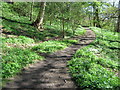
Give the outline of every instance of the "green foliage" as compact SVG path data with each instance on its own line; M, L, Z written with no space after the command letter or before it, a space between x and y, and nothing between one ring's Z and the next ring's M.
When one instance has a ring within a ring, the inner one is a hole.
M120 41L119 38L119 33L114 32L104 29L100 30L102 29L95 27L89 27L93 30L94 30L97 35L98 40L99 39L106 40L110 41L108 40L119 41ZM103 34L104 32L104 36Z
M39 30L38 32L36 28L28 24L25 24L16 22L12 22L7 20L3 20L3 26L4 26L6 30L3 32L17 35L21 36L19 35L24 36L25 36L36 39L37 40L44 40L48 38L59 37L61 37L62 31L62 30L58 28L60 27L56 27L59 25L55 26L57 25L53 25L51 26L47 25L43 26L46 28L44 31L40 32ZM66 34L67 35L65 36L71 38L69 37L73 36L72 30L70 29L66 29L65 32ZM76 35L81 35L85 33L85 30L81 28L80 28L78 32L76 29Z
M47 12L45 15L44 26L45 30L41 32L36 29L35 27L31 26L32 21L29 21L29 15L31 12L30 10L29 12L32 3L28 2L17 2L13 4L10 4L2 2L2 4L3 12L1 17L3 17L3 21L2 23L4 27L5 30L4 31L5 33L18 35L25 36L36 39L37 40L45 40L47 38L57 37L61 37L63 33L62 28L61 19L59 19L56 17L63 15L59 12L61 9L68 8L67 5L68 4L69 6L69 3L65 4L64 2L64 7L61 7L61 6L63 3L49 3L47 7L46 8L46 12L51 11L50 8L53 8L53 5L58 8L55 9L55 7L53 12L57 13L55 14L51 13L50 16L49 15ZM77 25L77 24L72 25L71 26L70 21L65 21L65 28L64 26L65 32L65 37L69 37L73 36L73 29L72 27L78 28L75 31L75 35L79 35L84 34L85 30L84 29L80 27L79 29ZM38 13L39 9L38 8L38 3L34 3L33 12L33 18L36 19L36 16ZM71 18L68 15L68 14L65 10L65 19ZM49 23L51 20L52 24L50 25ZM60 7L57 6L59 5ZM51 18L47 18L49 17L50 17ZM55 19L52 18L54 17ZM24 8L25 6L25 10ZM67 11L69 11L68 9ZM35 13L36 15L34 15Z
M117 61L114 61L110 59L99 58L97 62L99 64L105 67L115 69L113 70L117 70L119 66Z
M14 22L7 20L3 20L3 26L5 27L5 31L3 32L8 33L16 35L20 35L18 36L22 35L20 36L26 36L32 38L42 39L41 35L43 35L43 39L44 37L44 35L40 32L37 31L36 28L28 24L21 23L14 21L16 22Z
M15 44L13 43L18 44L30 44L35 43L33 39L23 36L19 36L17 37L13 37L5 38L7 37L2 37L2 41L6 43L8 43Z
M85 28L80 27L82 28L77 28L75 31L75 35L82 35L87 31L83 29Z
M1 2L2 3L2 16L1 17L5 17L6 19L11 20L14 22L14 21L21 22L21 23L29 23L30 24L31 22L29 21L28 15L27 16L21 16L21 14L24 14L25 12L24 11L28 9L25 9L23 10L23 7L21 8L19 6L23 5L23 4L25 4L25 3L21 4L20 3L15 3L14 5L11 5L12 4L4 3L4 2ZM15 8L16 7L16 11L13 8ZM18 5L19 4L19 6L18 7L16 5ZM19 8L19 10L17 10L17 8ZM19 10L22 12L19 12ZM20 9L22 9L21 11ZM29 11L26 12L28 14L27 12ZM17 12L16 12L17 11ZM23 12L22 11L23 11ZM18 13L19 12L19 13ZM24 13L23 12L24 12Z
M13 3L15 4L11 6L11 10L18 14L18 15L23 16L29 16L30 12L29 13L30 7L30 2L20 2L18 3ZM23 9L24 9L24 10L23 11Z
M86 88L84 89L91 88L89 89L102 88L114 88L112 89L119 87L120 83L120 79L116 74L118 73L118 69L120 69L120 65L118 64L119 60L118 55L119 49L117 49L118 47L119 41L118 37L118 33L114 33L109 31L103 30L99 28L91 27L96 34L96 40L93 42L88 46L82 49L78 50L71 61L68 61L68 66L70 70L70 72L77 85L81 88ZM115 48L116 46L117 48Z
M77 58L75 59L74 59L67 64L71 65L69 66L71 74L72 74L72 76L75 80L79 87L86 88L113 88L115 85L115 87L118 86L118 77L115 76L113 72L106 70L106 68L105 68L100 65L95 63L91 60L88 58Z
M33 52L28 49L13 48L12 46L12 48L8 48L4 46L3 51L4 54L2 56L2 77L3 79L6 78L10 77L14 75L19 72L20 72L21 69L27 65L34 62L33 60L40 60L44 58L40 56L34 52Z
M31 4L30 2L21 3L23 2L15 2L14 4L10 4L3 2L2 3L2 17L1 15L2 19L3 32L6 36L1 37L0 40L1 38L3 42L2 44L3 52L2 61L3 69L2 76L3 78L7 78L12 76L17 73L21 71L20 70L28 64L33 62L33 60L38 59L42 59L42 57L36 54L34 51L42 53L51 53L55 51L63 49L72 44L75 44L79 41L75 40L70 40L52 41L47 41L44 40L50 40L48 39L54 40L54 38L56 38L61 39L62 31L60 23L60 22L61 21L56 18L55 17L56 21L52 20L52 24L50 25L48 24L49 20L44 22L44 30L42 31L38 31L35 27L30 24L33 22L29 21L30 8ZM73 34L71 26L66 23L65 24L65 31L66 35L65 37L69 38L73 36ZM38 3L34 3L32 20L33 19L35 20L39 10L38 7ZM34 46L30 51L31 48L24 47L25 46L24 45L31 44L35 44L36 41L45 41L45 42L42 43L37 46ZM84 29L80 27L79 32L76 29L76 35L82 35L85 31ZM22 47L22 45L24 48L22 49L17 47ZM53 13L52 15L54 15Z
M65 3L61 2L62 3L47 3L46 11L44 21L44 31L37 31L36 27L31 26L32 21L29 21L29 16L31 12L30 9L31 3L29 2L15 2L14 4L10 4L2 2L2 9L3 13L2 14L3 20L2 25L4 26L4 30L3 33L8 34L13 34L18 36L14 38L12 37L8 37L10 38L4 37L2 38L3 42L3 57L2 61L3 69L3 76L1 77L6 78L12 76L18 72L25 66L28 64L33 62L33 60L38 59L42 59L42 57L36 54L34 51L41 53L51 53L64 48L72 44L75 44L79 41L75 40L71 40L51 41L46 41L38 45L33 47L32 50L28 50L31 48L26 49L22 49L18 48L5 46L6 44L4 43L17 44L29 44L36 43L33 41L38 40L38 41L45 40L50 40L48 39L54 40L54 38L61 38L61 37L63 33L63 25L64 27L65 38L69 38L73 36L74 35L81 35L85 33L85 30L80 26L78 26L78 24L83 25L92 25L94 16L91 8L93 8L92 2L90 3L85 2L77 3L78 2L73 3L69 2ZM89 46L84 49L80 50L77 51L74 57L68 64L72 75L75 80L80 87L99 88L111 88L116 87L119 85L117 76L115 76L115 72L119 69L118 60L118 51L119 53L118 47L120 40L119 38L118 40L119 33L109 32L106 30L102 30L98 28L90 27L96 32L97 36L96 40ZM109 16L113 15L111 13L115 12L116 8L112 8L109 4L107 5L106 3L96 2L96 5L99 6L99 12L100 24L105 28L109 28L113 30L116 20L110 20L108 16ZM34 3L33 10L33 14L32 19L35 20L39 10L38 7L38 3ZM104 19L107 15L107 19L104 20ZM108 6L112 9L106 9L108 8ZM109 11L109 13L105 13ZM106 21L108 25L106 25ZM104 12L100 11L103 10ZM64 19L64 24L63 22Z
M42 53L50 53L54 52L58 50L60 50L67 47L69 44L70 43L66 43L59 41L46 41L42 43L37 46L34 46L32 49L35 51Z

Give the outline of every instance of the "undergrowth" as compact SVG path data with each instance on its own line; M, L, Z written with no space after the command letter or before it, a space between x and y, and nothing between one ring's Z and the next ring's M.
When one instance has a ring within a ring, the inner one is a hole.
M66 40L58 41L54 41L50 40L52 41L46 41L38 45L33 47L32 50L37 52L40 53L51 53L56 51L59 50L63 49L72 44L75 44L79 42L76 40Z
M28 49L24 49L11 47L7 48L8 47L4 46L2 52L3 52L2 59L2 77L3 79L6 78L10 77L14 75L19 72L20 72L21 69L27 65L34 62L34 60L41 60L44 58L40 56L36 53L34 52L32 52L32 51Z
M114 89L119 87L120 83L120 78L118 76L118 71L120 68L119 62L118 53L120 50L118 45L120 44L119 41L118 34L120 33L116 33L105 30L99 28L91 27L91 28L96 34L96 40L93 42L88 46L82 49L78 50L70 62L69 60L68 63L69 71L75 81L78 86L79 87L85 89L98 89L112 88Z
M12 8L10 7L15 8L12 4L1 2L2 4L2 16L0 16L2 19L2 23L3 35L0 39L2 40L2 62L2 76L3 80L13 76L22 71L21 70L21 69L34 62L34 60L43 60L44 57L41 56L37 53L51 53L65 48L70 45L78 43L78 41L76 40L67 40L69 37L69 39L75 35L82 35L86 32L85 31L79 24L78 29L77 27L73 36L73 31L70 27L68 28L67 29L65 25L65 39L62 40L61 38L62 34L62 30L60 26L57 22L53 22L53 24L51 25L44 24L44 30L42 31L38 31L35 27L31 25L32 21L30 21L28 16L22 16L18 14L20 14L19 11L15 12L14 9L10 9ZM33 44L37 46L32 46ZM17 3L14 4L17 6ZM56 41L54 40L59 39ZM20 47L23 46L22 48Z
M2 41L5 43L6 43L15 44L13 43L18 44L31 44L36 42L32 39L24 36L19 36L17 37L2 37Z

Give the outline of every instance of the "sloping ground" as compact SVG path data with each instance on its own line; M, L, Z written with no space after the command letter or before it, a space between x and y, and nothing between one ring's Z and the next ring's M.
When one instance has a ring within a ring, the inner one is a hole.
M69 71L75 82L77 86L85 90L104 90L108 89L113 90L119 90L120 86L120 79L119 72L120 68L119 59L120 61L119 56L120 49L119 47L120 43L119 42L119 33L95 27L89 27L95 32L96 36L96 39L91 43L87 46L81 49L78 49L70 61L68 61L68 63Z
M76 88L76 86L72 80L68 72L68 69L66 65L67 65L67 61L70 60L73 55L78 49L83 47L87 45L92 42L95 38L95 36L94 32L86 28L87 30L86 34L82 37L79 37L80 43L78 44L73 45L63 50L55 52L55 53L47 55L43 55L46 57L46 60L42 61L39 61L23 71L22 72L21 74L13 78L11 82L8 82L4 88L2 89L9 88L23 88L21 89L30 88L34 88L38 89L43 88Z

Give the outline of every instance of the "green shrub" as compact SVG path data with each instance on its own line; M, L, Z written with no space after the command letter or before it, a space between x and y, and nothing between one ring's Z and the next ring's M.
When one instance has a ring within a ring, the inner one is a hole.
M5 78L10 77L19 72L20 72L20 70L28 64L35 62L32 60L38 60L36 59L40 60L44 58L40 56L34 52L31 51L27 49L25 50L18 48L3 48L3 52L4 54L2 56L2 77Z

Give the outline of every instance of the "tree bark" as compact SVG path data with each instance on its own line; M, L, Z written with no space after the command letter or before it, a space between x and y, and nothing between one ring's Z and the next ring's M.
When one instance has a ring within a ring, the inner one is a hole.
M115 31L120 32L120 0L119 0L118 9L118 17L117 26L117 30Z
M94 19L93 25L97 27L101 27L100 23L99 14L99 9L98 4L97 6L95 2L93 5L94 13L93 21Z
M96 20L96 26L101 28L100 23L99 14L98 5L96 8L96 14L95 12Z
M64 18L62 21L62 31L63 29L62 33L63 31L62 38L65 38L65 34L64 23Z
M32 0L32 2L30 12L30 21L32 21L33 10L34 0Z
M9 4L14 4L13 0L2 0Z
M38 31L39 30L43 29L43 22L45 11L46 2L40 2L40 11L39 12L36 20L33 24L36 28L37 26Z

